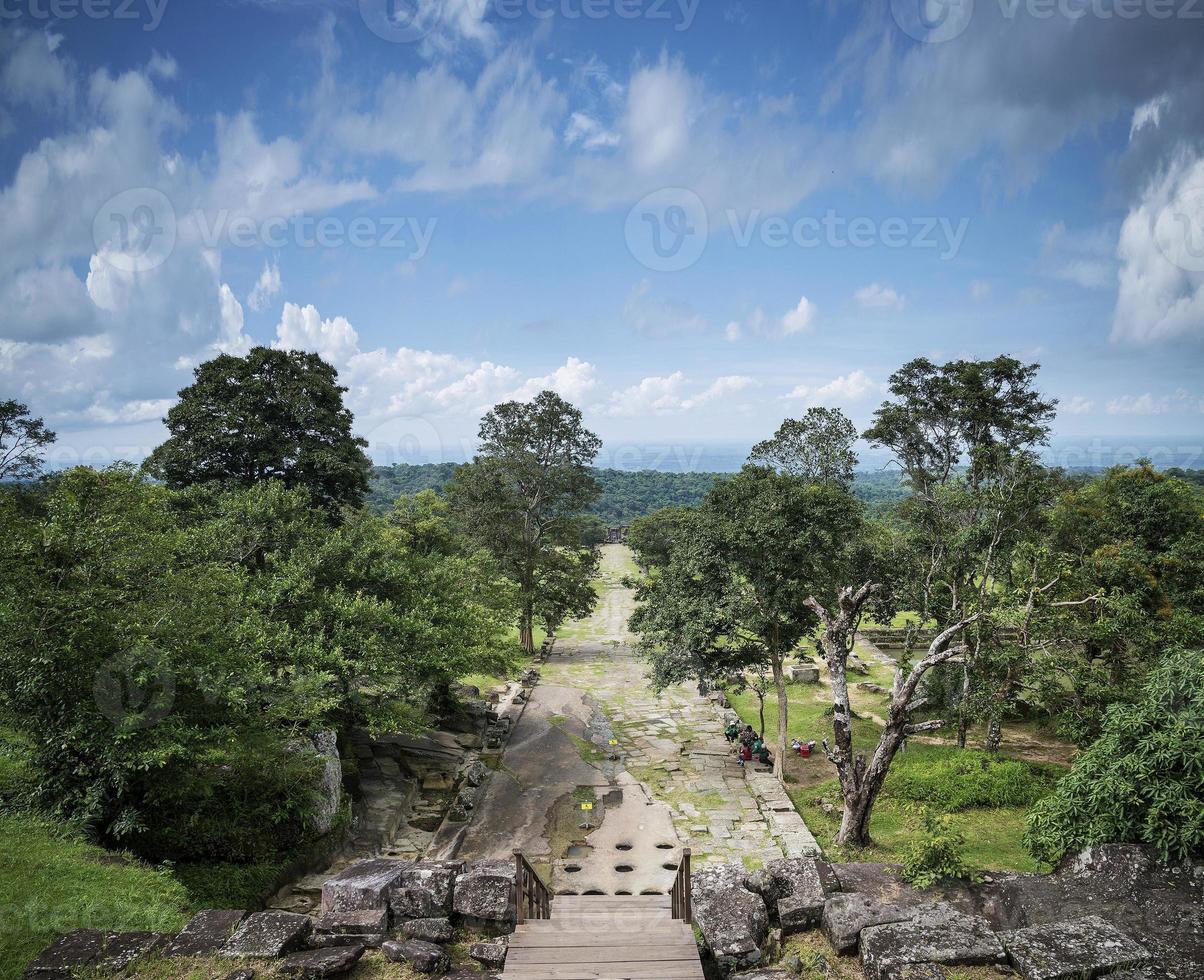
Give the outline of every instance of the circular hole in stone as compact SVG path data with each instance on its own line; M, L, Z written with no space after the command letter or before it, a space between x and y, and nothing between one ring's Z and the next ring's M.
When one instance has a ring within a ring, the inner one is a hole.
M615 866L614 870L619 873L629 873L634 870L633 866L626 864L620 864Z
M602 890L596 889L589 889L591 890L586 890L583 894L588 896L589 895L599 896L605 894Z
M571 874L579 872L581 869L580 865L573 864L569 864L564 867L564 872Z
M633 893L627 890L617 890L614 895L621 896L629 896Z
M656 848L663 850L668 850L672 849L674 845L666 842L656 844Z
M655 889L646 889L640 892L641 895L661 895L664 893L662 891Z
M616 844L616 849L620 851L628 851L632 850L632 844L624 842L622 843Z
M571 889L560 889L557 893L558 895L567 896L574 896L578 894L577 890Z
M678 865L671 863L666 862L662 865L663 869L676 871L678 869Z

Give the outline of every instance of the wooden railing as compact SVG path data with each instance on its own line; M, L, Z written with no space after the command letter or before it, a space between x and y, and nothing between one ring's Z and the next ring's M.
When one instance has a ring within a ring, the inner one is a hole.
M528 919L550 919L551 893L534 869L519 850L514 850L516 885L516 922L521 923Z
M670 892L671 902L672 918L682 920L688 924L692 923L693 913L691 883L691 851L688 847L683 850L682 859Z

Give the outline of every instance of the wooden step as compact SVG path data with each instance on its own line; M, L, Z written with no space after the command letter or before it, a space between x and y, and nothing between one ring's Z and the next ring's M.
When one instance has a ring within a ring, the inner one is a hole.
M507 963L503 976L512 980L702 980L703 974L700 962L696 955L694 961L643 962L639 961L573 965L536 964L512 967Z
M513 934L508 948L561 948L566 947L589 948L603 948L617 942L613 933L601 933L566 930L547 930L538 932ZM630 932L622 937L623 942L628 945L654 946L663 945L694 945L693 931L687 929L682 931L655 930Z

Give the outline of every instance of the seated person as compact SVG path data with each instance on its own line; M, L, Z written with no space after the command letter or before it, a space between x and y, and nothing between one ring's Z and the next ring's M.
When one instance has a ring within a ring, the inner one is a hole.
M756 754L758 762L762 765L771 765L771 754L768 747L763 742L759 750Z
M793 737L791 744L791 749L797 753L801 755L803 744L797 737Z
M743 765L751 761L753 757L751 746L746 742L742 742L739 751L739 763Z
M758 755L764 746L764 740L758 735L753 741L751 747L753 755Z
M724 733L729 744L734 742L740 730L738 724L733 722L727 725Z

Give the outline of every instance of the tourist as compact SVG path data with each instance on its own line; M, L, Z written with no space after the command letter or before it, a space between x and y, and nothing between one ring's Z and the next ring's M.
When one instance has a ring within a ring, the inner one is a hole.
M740 731L738 724L734 722L728 724L725 730L725 736L729 744L734 743Z
M801 755L802 753L803 744L797 737L793 737L791 744L791 748L796 754Z
M750 743L742 741L738 753L738 761L742 766L751 761L753 757L753 754Z
M771 764L771 754L768 746L762 742L756 754L758 761L761 765L767 766Z

